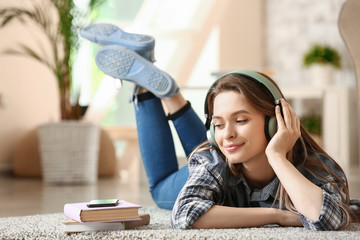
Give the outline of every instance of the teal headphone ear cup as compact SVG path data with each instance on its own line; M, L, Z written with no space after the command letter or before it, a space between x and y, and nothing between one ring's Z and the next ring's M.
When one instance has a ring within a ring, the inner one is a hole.
M271 117L267 116L265 120L265 134L268 141L276 134L277 130L277 121L275 116Z
M218 148L218 146L215 140L215 127L213 123L211 122L209 129L207 132L207 137L210 144Z

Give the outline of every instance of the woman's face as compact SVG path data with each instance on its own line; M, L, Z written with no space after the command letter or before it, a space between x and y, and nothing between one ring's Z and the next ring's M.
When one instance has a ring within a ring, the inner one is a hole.
M215 126L215 139L221 151L227 158L230 163L248 163L266 158L265 149L268 143L266 139L264 130L265 120L264 115L253 107L242 94L235 91L225 91L216 96L214 100L213 118L213 122Z

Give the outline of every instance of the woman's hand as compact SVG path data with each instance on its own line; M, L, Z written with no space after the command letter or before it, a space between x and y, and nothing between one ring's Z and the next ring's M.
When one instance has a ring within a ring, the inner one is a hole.
M298 139L301 135L300 128L300 121L296 114L292 108L289 103L288 103L283 99L281 99L281 105L284 118L281 114L280 107L276 105L275 112L278 128L276 133L270 141L265 151L267 156L274 154L280 154L283 156L292 149Z
M303 225L299 216L299 215L293 212L286 210L278 210L279 212L278 220L278 224L281 226L303 226Z

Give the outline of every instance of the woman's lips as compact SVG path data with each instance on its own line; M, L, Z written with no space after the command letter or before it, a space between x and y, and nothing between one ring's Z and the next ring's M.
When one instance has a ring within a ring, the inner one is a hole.
M241 144L233 144L225 146L226 151L231 152L233 152L240 148L243 144L243 143Z

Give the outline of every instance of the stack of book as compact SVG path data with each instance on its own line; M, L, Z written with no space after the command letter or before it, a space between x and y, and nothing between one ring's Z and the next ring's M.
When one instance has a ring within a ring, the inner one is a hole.
M88 207L88 203L69 203L64 205L64 215L69 219L63 222L65 232L70 233L89 231L102 231L121 230L130 229L149 224L150 220L149 214L139 214L138 210L141 206L122 200L120 200L116 206L104 207Z

